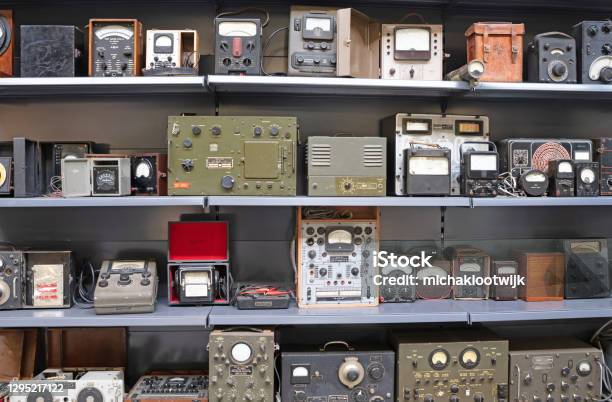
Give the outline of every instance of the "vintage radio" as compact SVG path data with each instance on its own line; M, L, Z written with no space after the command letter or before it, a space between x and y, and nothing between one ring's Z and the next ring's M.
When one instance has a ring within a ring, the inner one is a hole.
M518 138L514 139L505 139L500 141L498 145L501 161L501 172L511 172L518 177L524 170L536 169L544 172L548 172L548 163L553 160L592 161L593 155L593 146L591 140L573 139L539 139Z
M2 356L2 366L0 366L0 384L5 383L16 380L33 378L37 356L38 334L38 329L33 329L4 329L0 330L0 356ZM0 400L2 397L2 386L0 385Z
M146 47L146 66L143 70L144 75L198 75L199 53L199 39L197 31L193 30L155 30L147 30L146 37L147 42Z
M578 24L573 27L573 35L577 44L578 73L581 83L586 84L606 84L612 82L612 43L611 39L612 23L608 20L606 21L584 21Z
M568 338L523 339L511 342L509 355L510 365L510 394L509 398L511 402L534 401L559 401L563 402L580 401L591 401L599 399L601 394L603 354L600 350L580 340Z
M25 138L13 138L13 168L14 196L19 198L26 197L34 197L42 195L45 191L47 185L43 183L42 172L42 160L40 146L38 142L29 140Z
M455 279L460 282L453 285L453 295L454 299L467 300L481 300L488 299L489 293L489 286L484 283L484 279L490 277L491 257L479 249L475 248L459 246L461 247L450 247L445 250L445 254L452 262L452 274ZM483 280L482 284L469 284L468 281L477 281L479 277Z
M262 59L262 41L261 43L262 31L261 20L254 18L242 18L223 17L219 18L215 18L216 45L215 50L215 74L238 75L261 75Z
M86 158L66 158L61 160L62 194L63 197L84 197L92 195L91 175L90 160Z
M608 258L608 248L606 239L578 239L574 240L565 240L563 243L565 255L565 299L575 299L609 297L611 292L610 285L610 270Z
M400 113L383 120L382 125L383 134L388 138L388 151L390 155L394 154L395 164L389 163L387 176L388 187L395 190L395 195L406 195L405 183L406 177L405 168L406 164L404 149L429 147L425 144L434 144L450 150L450 177L451 195L460 195L460 173L461 169L460 146L466 141L489 141L489 118L482 116L419 114ZM476 150L488 151L489 145L484 142L480 147L476 144L471 146ZM437 166L442 170L443 166Z
M215 330L210 333L208 348L209 356L210 383L209 398L211 402L231 401L240 398L245 401L274 401L275 353L277 349L274 339L274 331L266 329L236 330Z
M612 138L605 138L594 139L597 152L597 160L600 165L600 194L603 196L607 196L612 195Z
M28 250L23 252L25 275L25 284L23 302L23 308L71 308L73 299L72 300L73 289L75 285L75 270L73 256L71 251L34 251Z
M515 284L519 269L517 261L493 261L492 266L492 273L501 281L507 281L507 283L492 284L490 288L490 299L501 301L506 300L516 300L518 297L518 286Z
M283 351L281 355L281 372L282 376L281 397L282 401L358 401L389 402L396 400L394 396L395 362L395 354L392 350L364 348L357 349L342 341L331 341L318 350L310 348L298 348L294 351ZM331 350L331 346L339 346L343 349Z
M297 303L300 308L330 307L377 306L379 299L378 288L374 283L374 278L378 271L370 259L379 248L380 212L378 208L372 207L363 209L355 209L351 217L345 217L340 210L332 208L327 209L327 215L318 214L315 210L308 208L298 208L297 237Z
M464 329L458 328L453 330L415 331L393 334L395 348L397 356L396 381L396 401L439 402L471 400L478 402L487 401L506 401L508 396L508 341L501 339L487 329Z
M574 163L576 173L575 175L576 183L575 187L576 191L576 196L581 197L586 197L599 196L600 186L599 173L600 167L598 162L576 162Z
M574 185L575 181L575 174L573 160L562 159L560 160L553 160L549 161L548 166L549 188L548 195L555 197L571 197L575 196L575 189Z
M168 300L170 305L201 305L230 304L230 290L232 285L229 261L229 233L228 222L222 221L189 221L185 222L170 222L168 232Z
M377 137L321 137L316 136L308 138L307 148L308 196L386 196L386 165L387 161L386 148L386 139Z
M465 142L460 146L461 160L461 172L460 176L461 184L461 194L472 197L495 197L498 193L499 157L494 143L489 143L490 149L485 151L479 150L475 150L473 146L479 147L483 146L481 142ZM472 147L465 147L466 143L472 145Z
M382 24L381 55L381 78L386 79L417 80L442 80L444 52L443 25L413 24Z
M520 177L519 180L519 188L523 191L526 196L537 197L546 195L546 191L547 191L549 187L549 183L547 175L542 171L534 169L525 171Z
M480 76L479 81L506 82L523 82L523 38L525 30L524 24L515 24L507 22L478 22L471 25L465 33L467 40L467 61L480 60L485 63L485 72Z
M251 117L183 116L181 117L169 117L168 124L168 183L170 195L263 195L296 196L296 146L298 138L297 118L293 117Z
M13 394L9 397L10 402L25 402L35 400L41 400L57 402L74 400L75 401L89 401L122 402L124 395L124 380L122 371L76 371L72 371L57 369L46 369L31 380L23 381L24 385L28 385L35 390L21 394ZM37 388L31 386L37 384L46 384L50 389L56 391L36 391ZM61 383L61 387L56 388L52 385L59 386ZM56 395L54 398L52 394Z
M416 294L418 298L427 300L434 299L443 299L450 298L452 293L452 287L448 279L451 275L451 263L450 261L439 258L431 261L431 267L422 267L417 269L417 277Z
M445 77L446 80L453 81L464 81L469 83L472 87L477 85L480 79L484 73L486 68L484 63L480 60L475 59L459 68L448 73Z
M117 314L154 312L158 288L158 279L155 260L104 260L102 264L96 285L94 300L94 306L96 314Z
M89 57L88 66L89 76L104 77L127 77L140 75L143 49L142 36L142 24L136 19L91 19L89 23Z
M62 25L21 25L21 56L20 61L21 77L72 77L84 75L85 71L84 34L78 27Z
M15 37L13 17L13 10L0 10L0 77L11 77L13 74L13 52Z
M559 252L530 252L516 251L514 254L519 266L519 274L525 278L525 285L519 287L519 298L529 302L548 301L556 301L563 300L564 296L565 268L565 261L564 254Z
M379 289L380 294L379 298L381 303L413 302L416 298L416 286L411 284L410 279L411 276L416 278L415 270L410 266L404 267L388 265L388 266L380 268L381 282Z
M167 155L159 153L146 153L142 154L131 155L131 184L132 192L136 195L153 195L162 196L167 195Z
M404 150L405 171L405 191L406 195L430 195L439 196L451 194L451 150L447 148L443 148L433 144L431 149L417 148L412 146L408 149Z
M533 41L527 45L528 80L532 82L573 83L577 82L576 66L577 62L576 57L576 48L574 38L562 32L546 32L534 36Z
M23 296L25 284L23 282L24 273L23 252L15 250L0 250L0 310L18 309L23 307Z
M91 196L123 196L131 194L131 173L130 158L96 157L91 157L89 162L91 177Z
M128 393L125 399L126 402L157 402L161 401L168 402L208 402L208 396L209 378L205 375L179 375L154 374L142 376Z
M323 7L313 8L305 6L291 6L289 26L289 48L288 75L336 76L336 67L338 58L337 51L337 9L332 7Z

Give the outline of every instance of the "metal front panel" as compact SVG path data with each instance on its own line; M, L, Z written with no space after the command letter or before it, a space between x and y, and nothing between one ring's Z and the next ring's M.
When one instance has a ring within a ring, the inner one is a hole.
M297 125L296 118L286 117L219 117L211 116L193 117L189 116L182 117L174 116L168 118L168 183L170 195L269 195L289 196L296 194L296 159Z

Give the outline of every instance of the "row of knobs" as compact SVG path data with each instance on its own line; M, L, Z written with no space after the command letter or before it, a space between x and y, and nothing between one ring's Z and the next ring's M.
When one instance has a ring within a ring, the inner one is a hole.
M280 128L274 125L269 127L268 131L271 136L275 137L280 134ZM222 128L219 126L214 126L210 128L211 135L218 136L222 134ZM258 137L264 134L264 129L259 126L255 126L252 132L255 137ZM198 136L202 133L202 129L197 126L193 126L191 131L194 136ZM191 140L188 139L183 142L184 148L190 148L192 144ZM180 127L173 130L173 135L178 135L180 132Z

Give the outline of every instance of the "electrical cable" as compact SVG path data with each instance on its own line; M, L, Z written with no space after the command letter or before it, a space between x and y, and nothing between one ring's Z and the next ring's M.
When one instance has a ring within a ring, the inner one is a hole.
M268 11L264 9L255 7L245 7L247 8L243 8L236 11L223 12L217 15L216 18L222 17L223 16L238 15L248 11L256 11L265 14L266 18L262 24L262 28L266 27L268 24L270 20L270 15Z
M94 269L93 264L87 260L83 262L72 297L74 304L78 307L84 309L89 309L93 308L95 287L97 282L97 277L99 273L99 270ZM88 284L88 279L90 283Z
M603 394L601 399L593 399L594 401L601 402L607 402L612 401L612 371L608 366L606 362L605 352L603 349L602 342L609 344L612 349L612 320L610 320L597 330L590 339L590 343L602 351L602 360L597 362L601 368L603 388Z
M326 207L303 207L303 215L304 219L353 219L353 212L346 210L340 210L332 208Z
M262 49L262 55L260 65L262 73L266 76L277 75L286 75L283 73L273 73L271 74L266 72L264 66L264 60L267 48L268 48L271 42L271 40L275 35L284 30L288 30L289 29L288 25L283 27L279 28L272 32L267 38Z

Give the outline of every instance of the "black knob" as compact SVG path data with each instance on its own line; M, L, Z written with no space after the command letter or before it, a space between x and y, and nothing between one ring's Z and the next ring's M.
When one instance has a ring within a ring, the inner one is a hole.
M547 391L550 393L554 391L555 389L555 384L553 383L548 383L546 387Z
M127 70L128 66L128 64L126 63L122 63L121 68L123 70Z
M103 50L98 50L97 53L100 58L104 58L105 56L105 54Z
M567 72L567 68L565 64L560 63L553 65L552 71L553 75L557 76L558 77L562 77Z
M561 374L563 377L567 377L570 373L570 368L568 367L564 367L563 369L562 367Z
M243 60L243 64L248 67L249 66L253 63L252 62L250 58L246 58Z
M184 148L188 148L187 149L191 148L193 144L191 139L185 139L183 142L183 143Z
M608 43L605 43L602 47L602 53L608 55L612 53L612 45Z
M232 189L235 183L235 179L230 175L226 175L221 178L221 186L225 189Z
M424 396L424 400L422 401L427 402L434 402L434 399L432 395L429 394Z
M253 130L253 134L256 136L261 136L263 133L263 129L260 127L255 127Z
M583 397L579 395L574 395L574 402L581 402L583 401Z
M181 164L182 168L186 171L188 172L192 170L194 166L193 164L193 160L189 159L186 159L181 162Z
M553 396L552 395L548 395L546 399L546 402L554 402L555 400Z
M319 271L319 276L322 277L326 276L327 274L327 269L325 268L321 268Z
M127 50L123 53L125 57L130 58L132 55L132 51L128 50Z
M597 35L598 29L596 25L592 25L588 27L587 30L588 35L593 36Z
M306 229L306 233L311 236L312 235L313 235L315 231L313 227L309 227Z
M384 375L385 371L384 367L380 364L376 363L371 365L368 369L368 374L370 378L376 381L378 381L382 379Z
M457 393L459 392L459 388L457 384L452 384L450 388L451 393Z
M320 48L323 50L326 50L328 48L328 44L324 42L320 44Z
M314 239L312 238L308 238L306 242L308 246L310 246L314 245Z
M216 136L220 135L221 133L221 128L218 126L213 126L211 129L211 133Z
M314 58L313 60L314 64L320 64L321 60L320 58Z
M606 34L611 32L611 30L612 26L609 24L607 23L602 26L602 32L606 33Z
M305 391L294 391L294 401L299 402L306 401L306 394L303 392Z
M359 273L359 269L357 267L353 267L351 270L351 274L354 276L357 276Z
M99 287L107 287L108 285L108 281L104 280L101 280L98 284Z
M310 259L314 259L316 256L316 252L313 250L312 250L308 252L308 255Z
M231 64L232 63L230 58L224 58L222 62L225 65L223 66L229 67Z
M456 395L451 395L449 399L450 401L451 402L459 402L460 400L460 398Z
M201 129L198 127L193 127L192 130L192 134L197 136L201 134Z
M484 398L482 394L476 394L474 397L474 402L484 402Z
M346 373L346 377L348 380L352 382L356 381L359 377L359 373L357 370L351 369Z
M600 81L605 82L607 83L612 82L612 68L608 67L604 67L600 72Z
M275 126L271 126L273 127L270 127L270 135L275 136L277 136L279 133L279 128Z
M307 44L307 48L312 50L312 48L313 50L315 46L313 42L308 42Z

